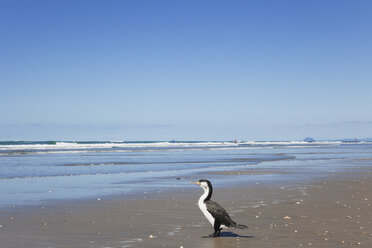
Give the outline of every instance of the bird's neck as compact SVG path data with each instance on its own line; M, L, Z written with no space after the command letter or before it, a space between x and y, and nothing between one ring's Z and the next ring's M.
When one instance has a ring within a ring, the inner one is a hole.
M209 187L206 189L204 189L204 192L202 196L200 197L199 202L204 202L211 199L212 194L213 190L213 189Z

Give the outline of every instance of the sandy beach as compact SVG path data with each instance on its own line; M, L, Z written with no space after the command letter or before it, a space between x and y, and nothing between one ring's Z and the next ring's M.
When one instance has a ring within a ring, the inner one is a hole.
M263 184L258 183L231 188L215 188L212 199L221 204L237 222L248 225L249 229L243 230L224 230L219 238L204 238L214 231L198 208L196 203L202 191L198 186L192 189L140 194L134 199L126 199L119 196L115 197L81 201L63 201L46 205L8 208L2 211L0 217L0 247L8 248L19 247L177 247L338 247L372 247L372 166L370 165L348 171L339 172L324 178L307 182L295 181L290 184L283 183Z
M159 1L91 0L0 0L0 83L0 248L335 248L372 248L372 31L372 0L310 1L231 1L165 0ZM238 229L219 229L218 227L234 226ZM227 211L233 223L218 205Z

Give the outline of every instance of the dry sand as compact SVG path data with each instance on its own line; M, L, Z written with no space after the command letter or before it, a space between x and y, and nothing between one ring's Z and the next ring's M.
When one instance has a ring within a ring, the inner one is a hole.
M75 202L62 202L43 206L6 209L0 213L0 247L8 248L17 247L98 247L198 247L202 248L223 247L352 247L372 247L372 167L363 167L363 171L346 172L311 182L295 182L289 186L284 183L247 186L236 188L215 188L213 199L226 208L235 221L249 226L249 230L224 230L219 238L201 238L213 232L213 229L201 213L196 203L202 191L196 185L194 190L159 193L149 196L141 195L152 199L123 199L119 197Z

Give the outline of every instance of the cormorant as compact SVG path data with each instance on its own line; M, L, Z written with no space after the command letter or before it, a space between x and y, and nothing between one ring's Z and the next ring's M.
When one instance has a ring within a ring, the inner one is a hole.
M223 228L233 228L246 229L247 227L246 225L238 224L232 220L228 214L225 209L215 202L210 200L213 192L213 188L211 182L205 179L201 179L196 182L190 182L198 185L203 188L204 194L200 197L198 201L198 205L200 209L211 224L214 228L214 233L211 235L214 237L219 237L220 233Z

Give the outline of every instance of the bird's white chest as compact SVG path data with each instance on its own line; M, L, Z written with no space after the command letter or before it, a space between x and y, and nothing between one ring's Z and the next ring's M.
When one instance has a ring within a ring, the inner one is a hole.
M208 211L203 199L199 199L198 204L198 205L200 209L207 219L211 224L213 227L214 225L215 220L214 218Z

